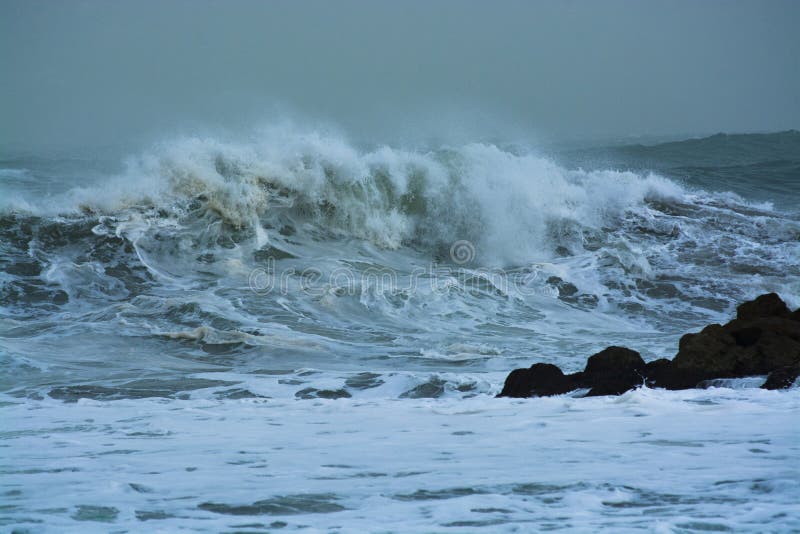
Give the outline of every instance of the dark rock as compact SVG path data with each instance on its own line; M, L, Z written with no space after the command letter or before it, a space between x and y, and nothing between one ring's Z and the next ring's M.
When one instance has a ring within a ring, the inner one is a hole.
M787 366L776 369L770 373L761 388L770 390L785 389L792 386L800 374L800 365L796 365L792 366Z
M575 385L575 388L583 387L584 381L584 374L581 370L581 372L572 373L564 376L571 381L571 383Z
M583 373L583 379L590 383L602 380L608 377L617 375L621 372L631 371L634 372L641 372L645 367L645 363L638 352L632 350L624 347L610 346L602 351L593 355L588 359L587 364Z
M762 330L757 327L748 327L731 333L733 336L737 345L744 347L750 346L756 343L761 336Z
M560 394L578 388L589 388L588 396L620 394L646 383L650 386L671 389L685 389L697 387L703 381L725 378L738 378L757 375L770 375L763 387L767 389L790 387L800 372L800 309L791 312L777 294L769 293L737 307L737 318L724 325L716 324L708 325L699 332L686 334L680 339L678 352L673 360L661 359L645 364L638 352L622 347L610 347L590 357L583 372L565 376L558 367L550 364L536 364L529 369L517 369L509 375L499 396L524 397Z
M679 342L679 350L673 361L677 369L707 372L717 376L729 376L735 368L736 356L730 352L736 341L718 324L713 324L706 327L699 333L692 333L684 335Z
M743 320L752 319L761 317L780 316L789 316L789 310L785 304L776 293L768 293L760 296L753 300L742 304L737 309L737 318Z
M785 367L800 363L800 341L788 336L774 335L768 335L757 345L757 356L756 361L757 367L756 372L750 374L764 374L781 367Z
M745 321L738 319L729 322L722 328L733 336L743 337L747 335L746 331L753 329L757 329L761 330L759 338L763 335L774 335L787 336L796 340L800 341L800 324L789 316L782 317L770 317L758 318Z
M760 308L752 308L744 314L750 319L738 318L724 325L710 325L698 333L685 335L680 340L678 353L673 360L676 367L688 373L693 372L702 375L703 379L741 377L768 373L776 368L790 365L800 361L800 322L792 320L788 314L780 313L780 307L773 303L770 307L765 305ZM766 310L773 315L753 316L754 309Z
M644 377L640 376L634 380L629 376L618 376L606 380L592 387L585 397L613 395L619 395L640 386L644 383Z
M499 397L509 397L524 398L534 396L548 396L566 393L577 388L575 382L569 377L564 375L560 368L552 364L542 363L537 363L526 369L517 369L511 372L507 378Z
M702 376L677 368L672 361L665 358L661 358L647 363L645 370L646 384L650 387L657 387L674 390L693 388L702 380Z
M735 378L769 373L777 368L800 364L800 322L794 319L800 310L790 313L784 302L774 292L759 297L738 307L737 318L724 325L713 324L706 327L699 333L687 334L681 338L678 353L673 360L674 369L668 373L665 368L660 370L662 377L654 381L663 387L694 387L687 384L698 379L703 380L718 378Z
M617 395L644 384L644 377L645 363L638 352L623 347L611 346L589 358L582 377L582 385L591 388L587 396L611 395Z

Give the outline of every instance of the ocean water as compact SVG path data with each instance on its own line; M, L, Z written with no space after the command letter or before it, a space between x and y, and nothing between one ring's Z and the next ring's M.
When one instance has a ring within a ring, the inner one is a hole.
M0 162L0 412L0 527L14 531L254 531L418 532L641 531L795 531L800 529L800 389L760 391L760 378L724 381L708 389L675 392L644 388L616 397L495 399L509 370L541 361L578 371L591 354L613 343L639 350L646 360L674 356L681 334L732 318L737 304L764 292L777 291L793 309L800 305L800 132L721 136L652 145L536 149L477 143L412 149L388 146L366 147L321 131L273 128L243 139L181 137L118 160L69 158L44 154L7 155Z

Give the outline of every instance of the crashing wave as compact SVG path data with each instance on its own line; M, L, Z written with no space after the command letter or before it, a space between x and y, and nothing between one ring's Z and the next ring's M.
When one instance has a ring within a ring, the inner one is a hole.
M517 154L490 144L472 144L426 152L381 147L370 151L359 150L338 137L275 130L252 142L234 143L202 138L185 138L130 160L124 173L96 186L74 189L66 197L34 209L42 214L84 212L116 216L132 211L142 212L145 219L174 217L184 224L201 219L206 225L222 222L228 231L242 231L257 234L284 221L304 224L369 241L378 246L391 249L407 245L437 249L462 239L474 243L481 264L494 265L551 259L560 250L575 252L607 226L618 227L620 217L630 210L640 210L645 202L680 199L685 193L677 184L655 174L641 175L632 172L567 170L548 159L531 154Z

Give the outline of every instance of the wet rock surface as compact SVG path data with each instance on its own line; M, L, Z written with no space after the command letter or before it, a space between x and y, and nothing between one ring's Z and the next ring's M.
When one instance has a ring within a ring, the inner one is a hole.
M570 376L564 375L560 368L555 365L546 363L537 363L526 369L517 369L511 372L506 380L502 396L521 398L535 396L548 396L566 393L578 387L577 382Z
M764 389L783 389L791 387L800 374L800 365L794 365L780 368L775 370L769 374L766 381L761 387Z
M516 369L509 374L499 396L518 398L557 395L584 388L589 390L586 396L617 395L643 385L676 390L694 388L703 381L722 378L739 378L768 374L763 389L779 389L791 387L800 374L800 308L792 313L777 294L771 292L737 307L737 317L724 325L714 324L706 326L700 332L686 334L680 339L678 352L672 360L664 358L645 363L640 354L628 348L613 346L589 357L584 371L566 376L555 364L536 363L527 369Z
M643 383L644 379L645 363L638 352L622 347L612 346L590 357L580 378L581 385L591 388L586 396L613 395L618 395Z

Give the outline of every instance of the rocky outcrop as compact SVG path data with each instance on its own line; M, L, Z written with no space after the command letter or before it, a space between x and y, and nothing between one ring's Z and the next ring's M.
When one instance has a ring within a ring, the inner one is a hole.
M800 309L791 312L777 294L771 292L737 307L737 317L725 325L713 324L696 333L685 334L680 340L678 353L672 360L660 359L645 363L638 352L622 347L610 347L590 357L583 372L566 375L554 364L537 363L528 369L516 369L510 373L499 396L516 397L547 396L561 394L578 389L588 389L586 396L617 395L645 384L668 389L686 389L696 387L701 381L718 378L735 378L758 375L770 375L762 387L766 389L789 388L800 374Z
M673 360L673 367L682 372L702 375L703 379L739 377L757 375L765 375L779 368L793 365L800 362L800 316L791 313L777 294L771 293L737 307L737 318L724 325L709 325L700 332L683 336L680 341L678 353Z
M623 347L612 346L590 357L581 376L582 386L591 388L586 396L618 395L643 383L646 364L639 353Z
M552 364L544 363L537 363L526 369L517 369L511 372L507 378L501 396L522 398L536 396L548 396L566 393L581 386L569 376L563 374L560 368Z
M800 374L800 365L794 365L780 368L773 371L769 374L766 381L761 387L764 389L784 389L792 386Z

